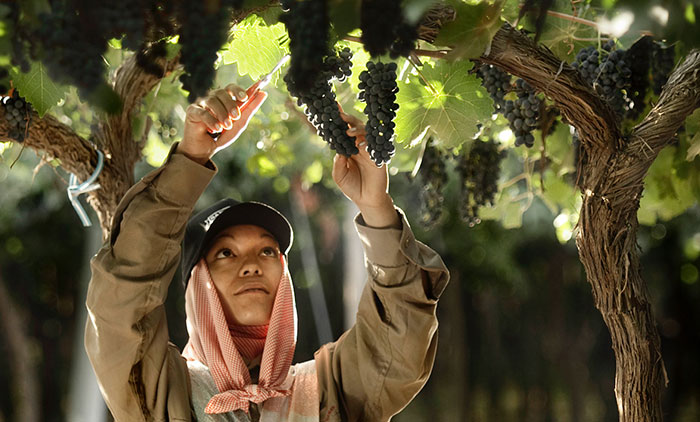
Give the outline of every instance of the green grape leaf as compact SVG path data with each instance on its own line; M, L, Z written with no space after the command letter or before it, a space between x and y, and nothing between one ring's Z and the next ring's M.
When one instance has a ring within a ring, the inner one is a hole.
M600 39L599 35L594 27L577 22L557 17L549 16L539 39L539 42L550 49L558 58L572 62L580 49L598 42L604 43L605 40ZM571 9L570 2L558 0L554 9L568 15L571 15ZM577 17L585 19L592 19L590 13ZM529 24L528 20L525 28L531 28L534 32L534 25Z
M274 7L269 7L259 11L253 12L257 15L262 18L266 25L273 25L279 22L280 15L284 13L280 7L276 6Z
M225 65L236 64L239 75L247 75L256 80L271 71L275 65L287 52L287 48L279 43L286 38L286 31L283 23L267 26L261 18L255 15L251 15L236 27L232 41L223 48L222 57ZM279 73L272 79L279 77Z
M28 73L23 73L15 69L11 70L11 76L14 86L18 89L19 93L29 101L41 118L52 107L56 105L65 97L68 87L54 82L48 75L44 66L41 62L31 62L31 67Z
M525 210L520 201L516 200L513 193L514 189L498 193L495 198L495 204L483 206L479 208L478 215L481 220L493 220L500 221L503 227L507 229L512 229L522 227L522 217Z
M452 48L451 52L446 57L450 59L471 58L480 57L490 44L493 37L503 24L500 16L504 0L498 0L494 3L484 2L476 4L468 4L460 0L450 0L445 3L455 8L457 19L442 26L434 45L448 46Z
M693 161L700 153L700 132L695 134L691 141L690 140L691 144L687 150L686 161Z
M474 64L467 61L453 62L441 61L433 66L428 62L420 69L423 76L431 86L427 86L419 75L409 75L409 82L399 81L399 91L397 95L397 102L400 106L395 119L396 126L395 130L397 143L402 144L407 148L411 148L418 144L424 136L433 136L439 140L444 148L457 147L477 133L477 123L490 118L493 110L493 103L475 74L468 73Z
M686 161L693 161L700 153L700 110L696 110L695 112L686 118L685 125L686 133L689 138L688 140L690 144L687 150Z
M562 177L562 175L556 173L549 168L543 175L543 187L541 195L542 200L552 213L557 214L563 209L570 213L574 213L578 208L579 202L581 196L573 185L574 174L570 174Z
M677 156L677 147L667 147L660 152L650 168L644 181L645 189L639 205L638 219L641 224L654 225L658 219L666 221L684 212L698 202L696 194L693 178L680 177L676 168Z

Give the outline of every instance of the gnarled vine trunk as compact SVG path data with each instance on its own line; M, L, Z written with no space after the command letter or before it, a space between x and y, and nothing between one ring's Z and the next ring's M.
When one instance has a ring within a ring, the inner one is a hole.
M591 285L595 304L609 330L616 361L615 392L620 422L662 421L661 391L667 381L661 353L660 340L646 284L641 275L636 240L638 223L636 214L643 189L643 179L660 150L671 143L673 136L683 122L700 104L700 52L694 50L671 75L657 104L627 138L623 136L613 111L596 96L574 69L509 25L505 25L495 36L489 53L479 59L524 79L556 102L564 118L577 129L587 159L579 170L582 180L580 184L583 200L576 239L580 257Z

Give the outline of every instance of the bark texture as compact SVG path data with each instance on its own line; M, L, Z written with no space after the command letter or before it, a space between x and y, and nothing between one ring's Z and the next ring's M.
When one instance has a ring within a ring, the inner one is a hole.
M103 116L93 137L93 143L77 135L74 130L49 114L40 117L34 111L23 146L35 151L39 154L60 160L61 166L67 171L75 174L79 181L84 181L92 174L97 164L97 148L101 150L105 156L103 169L96 182L102 187L88 194L87 201L97 213L105 240L107 236L113 215L120 200L133 183L133 171L135 163L141 159L142 140L135 140L132 132L131 117L145 95L152 90L162 78L145 73L136 63L134 54L116 71L112 85L123 101L122 111L118 114ZM8 125L2 115L5 109L0 107L0 139L7 138L9 131ZM178 66L178 58L168 61L160 60L165 71L164 76Z
M495 36L489 52L480 58L482 62L493 64L523 79L556 102L564 118L577 129L587 158L580 169L583 200L576 239L580 257L591 285L595 304L610 332L616 361L615 392L620 422L662 421L661 392L667 380L660 347L660 339L646 284L641 275L636 239L638 223L636 216L643 188L643 179L660 150L671 143L675 133L685 120L700 104L700 52L692 51L671 75L656 105L628 137L623 135L613 111L595 95L572 67L558 59L549 51L506 24Z

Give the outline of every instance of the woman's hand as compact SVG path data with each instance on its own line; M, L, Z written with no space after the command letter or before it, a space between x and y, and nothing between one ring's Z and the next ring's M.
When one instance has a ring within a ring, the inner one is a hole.
M246 128L251 118L260 107L267 97L265 92L252 90L252 96L249 100L245 90L233 84L229 84L223 89L218 89L211 92L205 97L188 106L185 121L183 139L177 148L177 152L184 154L194 161L204 164L218 151L227 147L233 143ZM215 141L207 132L222 132ZM249 102L239 115L238 110L245 102Z
M350 126L346 133L351 136L356 136L356 144L359 150L358 154L346 157L337 153L334 159L332 177L342 192L357 205L367 225L374 227L398 227L400 222L391 197L388 192L388 172L386 163L379 167L372 161L367 150L366 134L363 123L357 118L341 112L341 116Z

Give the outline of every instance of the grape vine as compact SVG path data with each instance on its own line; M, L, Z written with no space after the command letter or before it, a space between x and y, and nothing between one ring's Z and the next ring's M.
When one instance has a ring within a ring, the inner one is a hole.
M368 61L366 69L360 74L359 99L367 104L364 111L368 118L366 125L368 148L371 159L379 166L389 161L395 152L395 148L393 143L395 123L393 121L399 106L396 102L396 94L398 90L396 79L397 66L394 62L386 64L379 62Z

